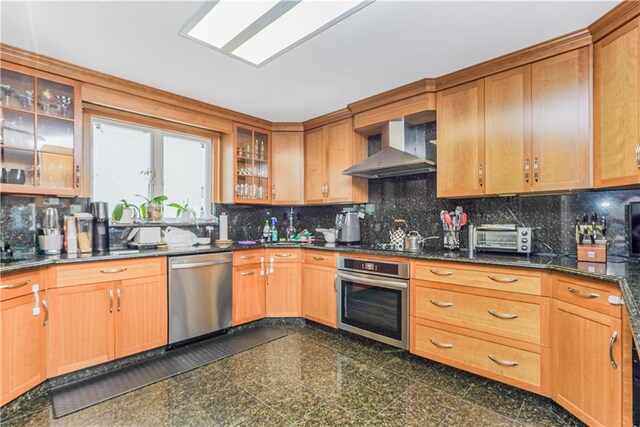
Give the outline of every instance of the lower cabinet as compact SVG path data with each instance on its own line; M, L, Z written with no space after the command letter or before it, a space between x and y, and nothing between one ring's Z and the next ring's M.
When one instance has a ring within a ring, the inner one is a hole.
M49 376L56 376L161 346L167 344L167 292L166 275L157 277L130 279L119 281L56 288L50 291L51 307L50 345Z
M264 267L260 264L248 264L250 265L233 266L233 273L232 302L232 325L235 326L252 321L260 319L265 317L265 292Z
M337 303L336 272L335 267L327 267L305 264L302 268L302 317L332 327L337 327Z
M301 309L301 263L297 262L288 263L280 262L273 263L273 271L270 270L266 278L266 317L300 317Z
M46 343L46 332L49 316L47 312L46 291L33 292L33 285L38 284L40 289L45 289L44 282L38 283L34 279L5 275L1 279L2 285L23 286L24 293L15 288L15 292L23 295L0 301L0 334L2 342L0 346L0 406L5 404L47 379L46 361L47 352ZM38 278L39 273L29 274Z

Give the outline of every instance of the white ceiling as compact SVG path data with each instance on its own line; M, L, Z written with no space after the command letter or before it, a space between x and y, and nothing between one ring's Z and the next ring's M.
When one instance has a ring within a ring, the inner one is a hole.
M586 26L612 8L617 2L598 1L504 2L386 1L379 0L259 69L181 37L178 33L200 7L202 2L169 1L125 2L100 1L82 2L0 2L0 35L2 42L130 80L273 121L303 121L344 107L349 103L425 77L436 77Z

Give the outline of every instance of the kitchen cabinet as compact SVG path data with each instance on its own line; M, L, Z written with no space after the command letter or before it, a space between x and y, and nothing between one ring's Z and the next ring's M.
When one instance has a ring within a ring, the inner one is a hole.
M221 159L220 168L220 192L219 199L221 203L264 204L270 204L272 200L272 188L271 167L272 151L271 132L266 130L234 122L233 129L233 135L226 134L222 135L219 155Z
M166 257L124 261L117 261L57 266L51 269L49 276L53 282L50 291L49 371L50 376L56 376L154 348L160 347L167 344L167 296ZM160 274L146 275L145 271L161 272ZM137 270L133 265L144 266ZM81 274L87 274L84 282ZM102 273L97 277L94 272Z
M304 263L302 269L302 317L335 328L337 327L337 321L336 254L332 252L313 250L304 250Z
M47 377L46 359L47 355L46 338L49 317L46 290L46 285L41 269L30 273L6 274L0 279L0 288L3 292L0 304L0 333L2 337L2 344L0 348L0 406L5 404L44 381ZM38 285L38 291L34 290L33 285ZM15 295L10 295L7 291L11 291ZM3 288L9 285L13 288Z
M594 47L594 187L599 188L640 184L640 18L635 18L596 43Z
M304 157L305 161L304 184L305 192L304 199L306 204L366 203L368 197L368 183L366 179L343 175L342 171L367 157L367 142L366 138L354 132L351 118L332 123L310 131L305 132L305 142Z
M272 204L277 205L302 205L304 201L304 134L301 132L272 132L272 178L273 182L272 187Z
M531 66L527 65L490 76L485 79L485 148L486 170L486 194L510 194L530 191L532 181L531 168Z
M589 126L590 96L589 48L585 47L506 71L463 85L438 92L438 197L464 197L488 194L517 194L521 193L562 191L589 188L591 184L591 147Z
M247 264L249 265L234 266L233 271L232 306L232 325L235 326L252 321L261 319L265 317L265 290L266 285L264 277L264 267L260 264Z
M302 264L301 249L295 249L283 250L267 249L266 256L269 261L266 277L266 299L265 304L266 308L265 313L266 317L300 317L301 313L301 270Z
M485 194L485 172L484 168L485 126L484 78L473 82L437 92L437 120L438 126L437 149L437 197L461 197L476 196Z
M531 65L532 157L533 191L539 192L560 191L590 188L592 183L591 164L590 113L590 62L589 47L579 49L536 62Z
M75 196L80 194L81 142L81 121L80 83L72 80L0 61L0 72L3 85L0 100L0 164L6 172L0 184L0 192L9 193Z

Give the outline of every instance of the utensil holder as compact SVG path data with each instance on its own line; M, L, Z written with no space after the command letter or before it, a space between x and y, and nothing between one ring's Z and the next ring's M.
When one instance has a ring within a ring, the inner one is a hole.
M460 231L451 229L452 230L445 230L444 237L444 245L445 249L452 250L460 250Z

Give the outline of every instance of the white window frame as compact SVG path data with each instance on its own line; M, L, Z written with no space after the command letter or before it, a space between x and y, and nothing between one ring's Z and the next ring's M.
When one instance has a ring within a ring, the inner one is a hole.
M213 214L213 210L211 198L211 193L213 176L212 165L212 146L214 141L210 138L196 135L154 127L127 121L104 117L97 115L92 115L90 120L91 132L91 147L93 147L93 134L96 122L111 122L120 126L127 127L133 129L144 129L151 132L151 143L150 147L151 169L155 171L155 176L150 188L151 195L155 197L163 194L164 184L164 147L163 140L164 136L174 136L199 142L206 145L205 150L205 183L204 187L201 191L206 215ZM93 171L90 175L91 186L90 197L93 198ZM91 166L92 172L94 163L93 151L91 149ZM184 201L168 201L173 202L181 203Z

